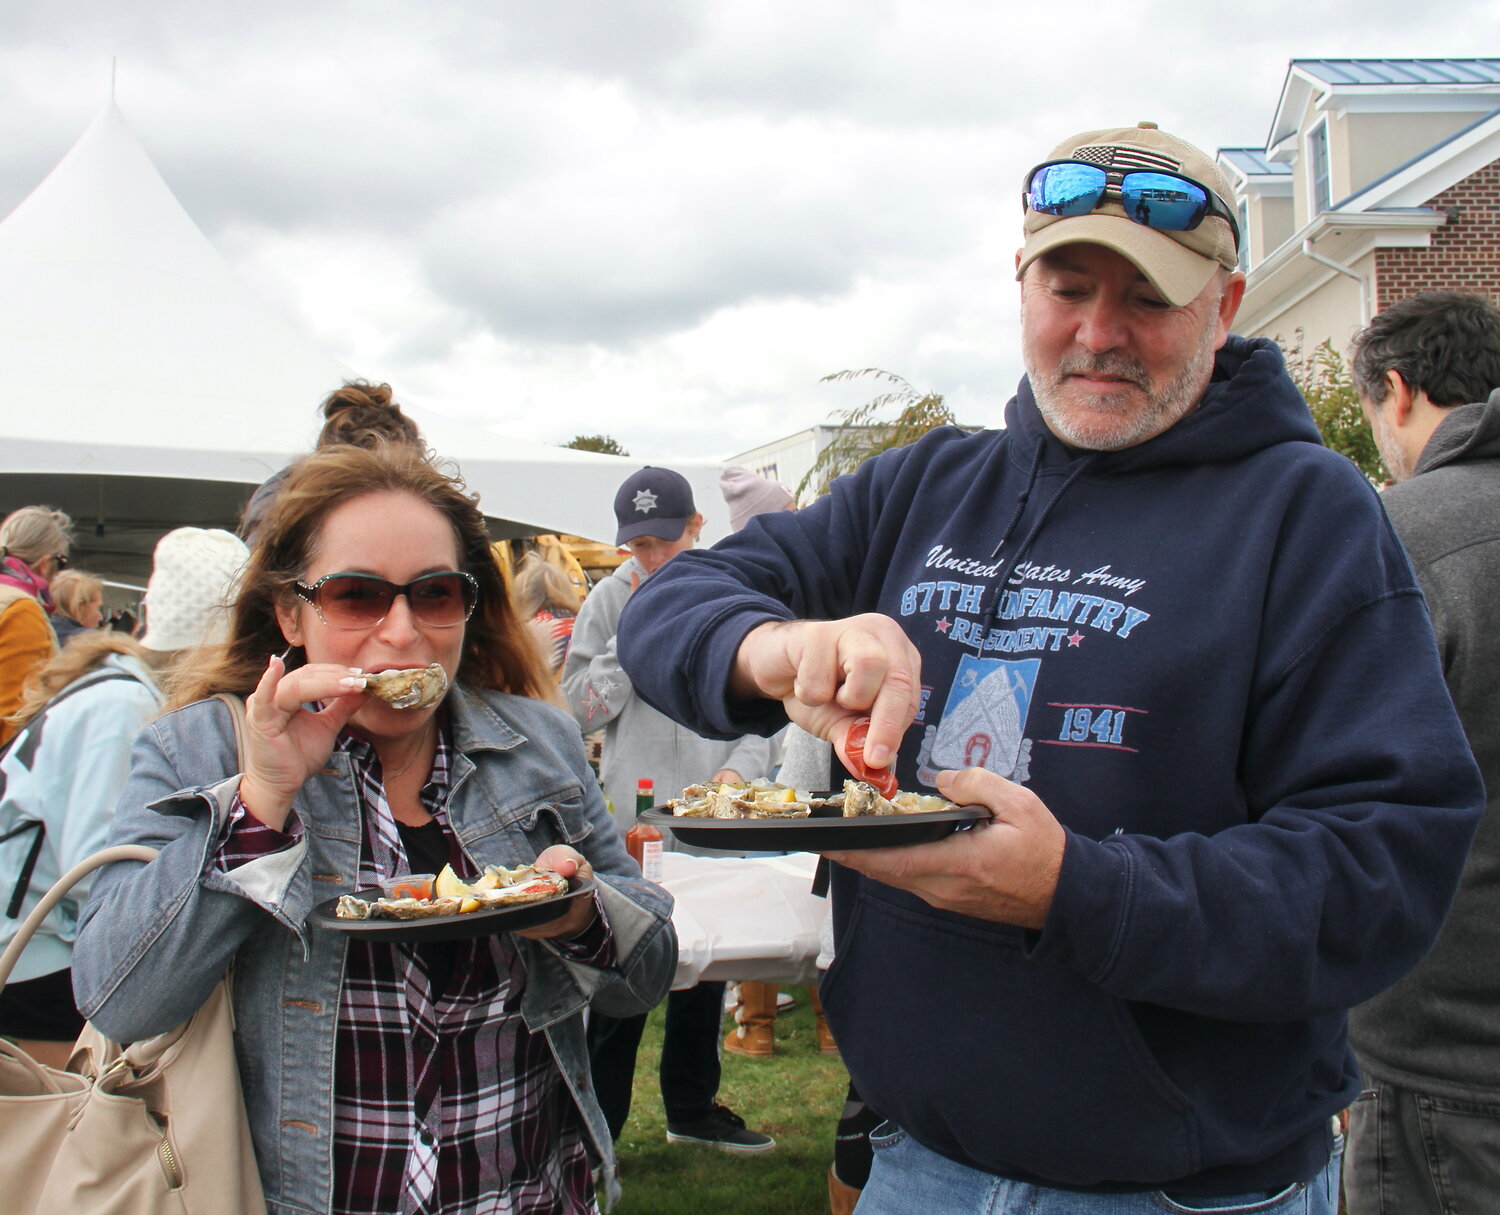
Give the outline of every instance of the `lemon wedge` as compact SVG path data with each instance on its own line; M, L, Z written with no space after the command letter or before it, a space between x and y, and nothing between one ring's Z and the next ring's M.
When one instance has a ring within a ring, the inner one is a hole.
M445 865L442 870L437 876L434 883L434 894L440 898L467 898L470 893L470 886L459 878L450 865Z

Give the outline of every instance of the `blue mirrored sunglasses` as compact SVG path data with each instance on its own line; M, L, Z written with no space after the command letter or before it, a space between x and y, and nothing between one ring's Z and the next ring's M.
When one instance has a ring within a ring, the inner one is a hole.
M1128 219L1159 231L1189 231L1197 228L1207 216L1215 216L1228 222L1237 251L1240 239L1236 217L1209 187L1173 172L1140 170L1119 171L1080 161L1066 160L1043 163L1029 172L1023 196L1023 206L1042 214L1070 217L1089 214L1111 195L1118 197Z

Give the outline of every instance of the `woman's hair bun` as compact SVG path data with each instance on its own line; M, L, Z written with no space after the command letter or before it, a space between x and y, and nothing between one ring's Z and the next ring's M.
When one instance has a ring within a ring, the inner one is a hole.
M371 384L364 380L347 381L323 400L321 408L326 420L316 446L321 447L341 444L369 448L385 443L406 444L417 447L424 446L420 430L395 401L389 384Z

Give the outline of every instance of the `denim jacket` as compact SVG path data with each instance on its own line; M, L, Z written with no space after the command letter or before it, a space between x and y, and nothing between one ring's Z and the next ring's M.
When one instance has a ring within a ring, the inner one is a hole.
M359 801L347 754L338 753L302 787L295 804L305 834L291 847L221 875L212 863L239 778L233 731L225 705L204 700L157 719L139 737L110 842L143 844L160 850L155 862L121 862L98 874L74 950L74 982L80 1009L102 1032L125 1043L167 1031L195 1012L232 962L237 1049L245 1098L270 1215L324 1215L333 1191L334 1050L346 937L305 923L313 906L355 888L361 840ZM606 1207L618 1196L611 1140L592 1088L583 1019L585 1007L616 1018L643 1013L666 995L677 956L669 894L641 878L609 816L574 723L551 705L499 693L477 693L458 686L449 697L454 758L448 815L450 828L475 864L530 862L551 843L571 844L590 860L615 948L616 966L601 970L569 959L548 944L516 938L528 975L520 1011L529 1030L545 1036L604 1167Z

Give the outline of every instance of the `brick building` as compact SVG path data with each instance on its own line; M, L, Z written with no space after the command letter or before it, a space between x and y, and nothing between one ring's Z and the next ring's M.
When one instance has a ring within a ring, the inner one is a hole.
M1500 59L1382 60L1292 60L1264 148L1220 148L1217 160L1235 188L1242 233L1241 263L1247 274L1247 291L1235 328L1245 335L1274 337L1289 345L1300 335L1305 351L1329 339L1340 353L1374 313L1416 292L1440 288L1472 291L1500 302Z

